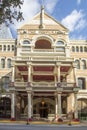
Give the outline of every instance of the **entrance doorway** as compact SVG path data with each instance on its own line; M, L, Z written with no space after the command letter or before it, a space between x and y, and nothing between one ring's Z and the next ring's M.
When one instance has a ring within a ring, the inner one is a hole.
M3 118L10 118L11 116L11 99L7 97L4 97L0 98L0 117Z
M48 116L48 105L46 103L42 103L42 101L39 105L39 113L41 118L47 118Z

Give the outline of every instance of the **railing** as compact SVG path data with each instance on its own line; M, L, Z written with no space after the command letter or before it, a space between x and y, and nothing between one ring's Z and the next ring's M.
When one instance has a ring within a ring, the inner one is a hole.
M52 83L44 82L37 82L39 83L35 82L32 82L31 85L33 87L55 87L55 83L53 82L54 83L50 82Z
M34 49L31 51L36 52L54 52L54 49Z
M68 58L64 56L42 56L38 55L40 56L35 56L23 57L25 56L18 57L14 57L14 60L22 61L23 60L28 61L26 60L32 61L36 61L34 60L40 61L44 61L42 60L48 61L46 60L50 61L48 60L53 61L63 61L61 60L66 61L73 61L73 58Z
M15 87L27 87L27 82L16 82L14 83Z
M75 83L73 83L61 82L60 85L60 87L73 87L71 88L75 87Z
M44 87L42 88L47 87L58 87L67 88L71 88L76 87L75 84L76 83L69 83L63 82L59 83L51 82L32 82L29 84L33 87ZM19 81L20 82L17 81L14 83L15 87L27 87L28 83L27 82L23 82Z

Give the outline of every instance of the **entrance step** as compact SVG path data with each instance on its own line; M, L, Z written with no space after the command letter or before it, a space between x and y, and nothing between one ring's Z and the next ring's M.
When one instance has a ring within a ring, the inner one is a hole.
M21 113L20 118L24 120L27 119L27 114L22 114Z

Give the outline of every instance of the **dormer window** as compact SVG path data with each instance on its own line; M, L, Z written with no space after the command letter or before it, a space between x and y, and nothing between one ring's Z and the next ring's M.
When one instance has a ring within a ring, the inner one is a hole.
M31 43L27 40L25 40L24 39L23 44L29 44Z

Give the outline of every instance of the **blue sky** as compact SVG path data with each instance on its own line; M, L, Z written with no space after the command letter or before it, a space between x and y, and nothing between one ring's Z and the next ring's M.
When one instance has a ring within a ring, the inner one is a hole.
M70 30L70 39L87 39L87 0L24 0L24 3L22 7L21 11L23 11L23 16L25 20L21 22L15 22L15 27L18 28L23 24L27 22L35 15L40 11L40 7L42 2L44 3L45 11L46 12L53 17L62 24Z

